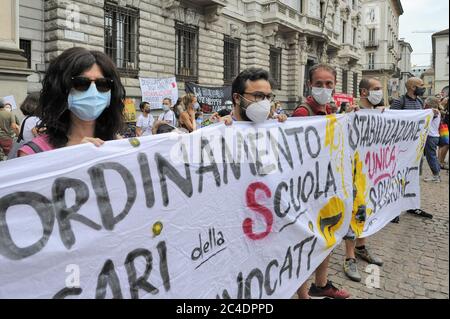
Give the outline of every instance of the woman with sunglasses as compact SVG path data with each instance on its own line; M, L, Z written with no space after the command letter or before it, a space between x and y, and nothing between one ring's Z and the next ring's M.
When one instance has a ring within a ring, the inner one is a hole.
M53 149L90 142L98 147L108 140L114 140L124 124L123 113L123 100L125 96L125 91L115 66L111 59L102 52L76 47L65 51L51 62L44 79L37 114L41 120L40 127L45 127L45 134L34 139L19 150L19 157Z

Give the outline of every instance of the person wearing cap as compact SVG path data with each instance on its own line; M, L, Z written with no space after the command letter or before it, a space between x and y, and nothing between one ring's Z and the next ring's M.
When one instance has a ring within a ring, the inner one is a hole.
M15 135L19 135L19 127L17 124L13 113L5 109L5 106L9 105L9 103L5 103L2 98L0 100L0 149L1 153L7 156L11 149L13 142L13 138ZM0 160L2 160L4 156L0 156Z

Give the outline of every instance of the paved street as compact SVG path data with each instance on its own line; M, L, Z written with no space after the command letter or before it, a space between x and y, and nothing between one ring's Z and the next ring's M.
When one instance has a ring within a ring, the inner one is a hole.
M449 298L449 178L448 171L441 171L442 180L440 184L421 182L422 192L422 209L434 215L432 220L407 214L403 214L400 218L400 224L391 223L369 239L368 246L372 251L383 259L384 264L380 271L380 289L368 288L365 283L368 275L364 270L368 264L358 258L358 267L363 279L359 284L350 280L343 273L342 266L345 254L343 242L333 253L329 278L339 287L346 287L351 293L353 298L373 299L388 298L416 298L420 299L427 298ZM423 166L424 170L424 177L429 176L430 172L426 161Z

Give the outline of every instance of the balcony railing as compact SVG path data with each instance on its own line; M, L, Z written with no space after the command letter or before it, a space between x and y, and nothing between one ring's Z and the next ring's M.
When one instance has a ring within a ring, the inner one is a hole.
M377 48L379 45L379 41L377 40L366 40L368 41L364 41L364 43L363 43L365 48Z
M369 63L365 65L364 64L364 69L367 70L382 70L395 71L396 67L397 66L393 63Z

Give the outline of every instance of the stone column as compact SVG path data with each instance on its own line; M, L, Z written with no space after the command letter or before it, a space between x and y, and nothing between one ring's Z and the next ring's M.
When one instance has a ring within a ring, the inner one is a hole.
M305 36L301 36L299 40L299 56L300 64L299 71L300 75L299 80L299 86L298 88L299 96L302 97L304 96L305 73L308 55L307 48L307 39Z
M31 75L31 70L27 68L27 60L20 54L23 52L19 48L19 0L2 0L2 10L0 10L0 19L1 23L0 34L0 97L13 95L18 105L23 101L27 93L27 76Z

